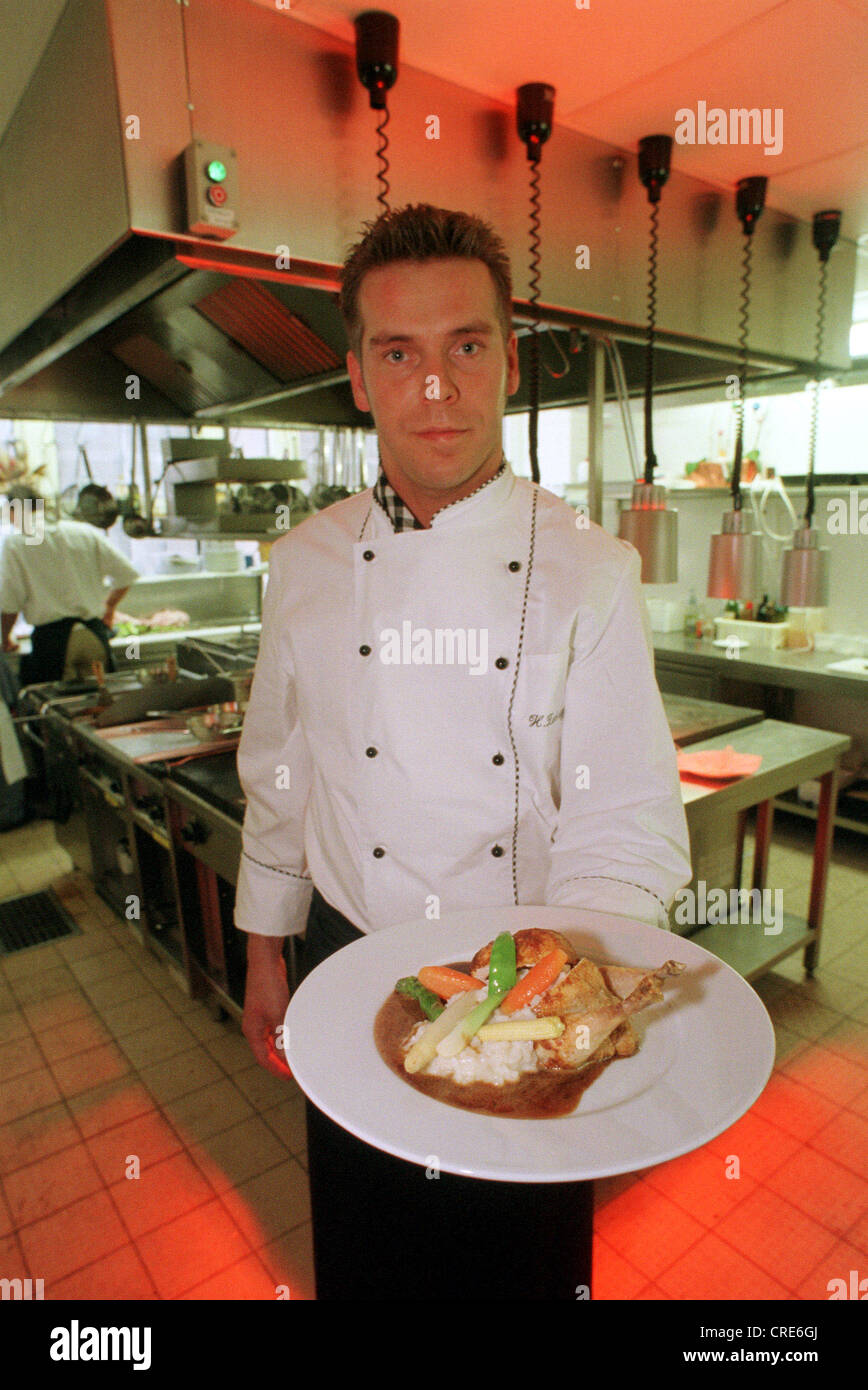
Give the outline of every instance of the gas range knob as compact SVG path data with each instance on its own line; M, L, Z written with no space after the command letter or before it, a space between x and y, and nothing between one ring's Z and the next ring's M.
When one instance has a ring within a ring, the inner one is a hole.
M203 823L196 819L192 819L181 827L181 833L182 839L189 844L202 844L207 840L209 833L208 827Z

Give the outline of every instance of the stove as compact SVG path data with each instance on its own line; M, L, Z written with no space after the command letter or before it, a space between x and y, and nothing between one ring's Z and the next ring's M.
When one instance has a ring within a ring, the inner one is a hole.
M214 754L212 757L174 766L170 771L170 782L194 793L240 823L243 819L246 801L239 781L235 751Z

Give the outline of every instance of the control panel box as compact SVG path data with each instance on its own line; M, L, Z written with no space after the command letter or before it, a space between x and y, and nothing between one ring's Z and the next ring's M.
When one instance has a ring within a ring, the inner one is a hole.
M187 229L191 234L223 240L233 236L239 227L239 198L236 150L196 138L184 151Z

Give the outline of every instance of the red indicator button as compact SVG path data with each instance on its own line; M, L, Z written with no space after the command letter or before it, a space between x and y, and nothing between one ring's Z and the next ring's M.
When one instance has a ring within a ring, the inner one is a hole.
M209 202L216 207L221 207L227 202L227 193L225 187L221 185L215 185L208 188L206 196Z

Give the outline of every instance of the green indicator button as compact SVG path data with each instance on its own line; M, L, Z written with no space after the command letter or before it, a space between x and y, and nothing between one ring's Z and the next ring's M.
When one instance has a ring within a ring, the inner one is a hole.
M206 169L207 176L211 181L219 183L224 181L227 176L227 169L223 162L215 159L208 162Z

